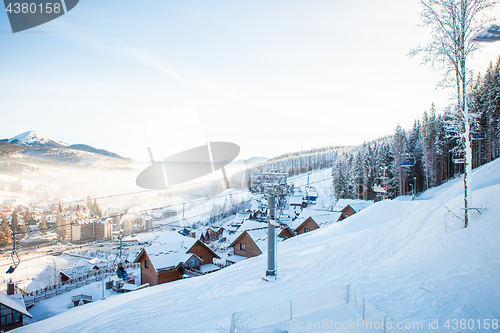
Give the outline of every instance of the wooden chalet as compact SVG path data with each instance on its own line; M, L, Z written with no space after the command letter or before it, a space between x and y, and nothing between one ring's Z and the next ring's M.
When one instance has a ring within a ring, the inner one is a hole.
M278 237L281 237L287 239L292 237L296 235L292 229L288 226L285 226L280 232L278 235Z
M259 210L258 210L250 214L251 215L247 218L250 220L265 220L267 217L267 209L263 211Z
M286 239L291 237L312 231L320 228L321 226L336 222L340 216L340 212L334 212L318 210L314 210L304 209L302 213L297 218L292 220L291 222L287 222L278 235L278 236Z
M344 207L341 211L341 213L338 219L338 221L341 221L346 218L350 216L355 214L357 212L351 207L352 206L348 204L348 205Z
M205 233L202 233L201 237L200 235L200 241L207 243L218 240L222 235L224 230L225 230L223 227L217 228L208 227Z
M143 248L134 261L141 264L141 283L146 284L155 285L177 280L182 278L186 268L191 269L195 269L204 272L213 271L213 258L221 259L220 257L201 241L190 237L182 236L176 232L166 231L149 247Z
M304 208L307 206L307 202L301 197L297 196L293 196L289 198L289 202L291 207L300 207Z
M0 293L0 331L7 331L23 326L23 321L25 316L32 318L32 316L26 309L25 303L23 298L21 294L14 294L14 284L12 284L9 289L9 283L8 286L8 294Z
M321 228L315 221L312 217L309 217L304 220L297 220L289 224L288 226L284 227L278 235L279 237L288 238L305 233Z
M234 248L234 256L244 257L248 258L257 256L267 251L267 228L258 228L260 229L245 230L228 246ZM229 256L227 262L233 263L236 261L232 261Z
M171 250L169 246L163 245L157 245L143 249L133 263L140 262L141 264L141 283L148 283L152 286L177 280L183 277L186 268L193 268L198 269L201 265L202 261L197 255L190 253L184 253L181 249L175 250Z

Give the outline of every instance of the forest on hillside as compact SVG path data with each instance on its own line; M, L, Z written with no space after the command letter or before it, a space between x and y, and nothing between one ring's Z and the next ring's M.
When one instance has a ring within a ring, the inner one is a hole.
M373 191L373 185L387 185L396 196L412 193L414 186L417 193L438 185L463 173L464 163L464 139L458 135L462 123L456 105L450 105L442 112L438 112L433 103L429 110L424 112L421 119L417 119L411 129L405 130L398 125L393 134L353 147L328 147L283 155L272 159L251 169L233 175L230 183L239 188L248 187L259 172L277 171L286 173L290 176L297 174L332 166L333 190L337 198L377 199L377 193ZM478 167L499 157L500 145L500 57L494 66L492 62L484 75L478 75L470 85L468 93L468 105L471 116L472 168Z

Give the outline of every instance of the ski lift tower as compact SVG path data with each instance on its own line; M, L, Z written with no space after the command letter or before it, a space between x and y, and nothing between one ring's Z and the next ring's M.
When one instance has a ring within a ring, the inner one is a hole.
M281 199L288 195L293 194L294 188L293 184L287 185L287 174L278 172L262 172L264 173L259 173L257 179L251 187L251 192L255 194L262 194L267 195L268 205L267 227L268 231L268 263L266 272L266 276L276 276L275 251L275 227L277 223L275 220L275 205L276 207L275 198L277 197Z

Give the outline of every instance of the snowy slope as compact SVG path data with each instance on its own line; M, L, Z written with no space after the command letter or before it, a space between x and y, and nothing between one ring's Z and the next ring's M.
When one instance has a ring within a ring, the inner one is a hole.
M340 222L313 232L292 238L278 245L278 279L267 282L260 280L266 269L266 256L249 259L206 276L173 282L87 305L20 329L27 332L121 332L125 331L142 332L160 331L177 332L228 332L232 311L247 311L348 284L371 304L394 321L405 322L422 322L425 328L428 322L439 320L439 329L432 332L450 332L457 331L443 327L447 319L476 320L476 329L466 331L477 332L477 320L500 319L500 290L498 283L500 276L500 224L498 220L500 213L500 174L500 159L473 171L472 206L486 208L481 215L474 213L468 229L461 228L461 221L449 214L445 206L459 216L463 202L460 179L453 180L422 195L414 201L398 200L379 202ZM423 332L416 329L408 329L409 332Z

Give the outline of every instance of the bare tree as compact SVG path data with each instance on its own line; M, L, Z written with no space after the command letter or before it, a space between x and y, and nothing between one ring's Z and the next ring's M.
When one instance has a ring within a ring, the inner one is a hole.
M466 64L473 52L479 49L480 45L470 40L481 28L487 21L485 14L497 4L498 0L420 0L423 9L420 15L423 26L432 29L432 40L429 44L410 50L410 57L423 53L423 63L438 66L446 71L440 85L445 86L456 85L457 109L460 115L457 120L461 122L459 136L465 150L464 181L464 227L468 227L468 187L469 189L468 178L471 172L471 163L472 155L470 139L470 130L471 118L469 113L466 93L468 84L466 78L468 73Z

